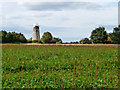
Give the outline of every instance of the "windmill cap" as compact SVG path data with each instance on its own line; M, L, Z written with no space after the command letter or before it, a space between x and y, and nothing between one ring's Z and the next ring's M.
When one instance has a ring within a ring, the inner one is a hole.
M38 26L39 27L41 25L35 24L34 23L33 27Z

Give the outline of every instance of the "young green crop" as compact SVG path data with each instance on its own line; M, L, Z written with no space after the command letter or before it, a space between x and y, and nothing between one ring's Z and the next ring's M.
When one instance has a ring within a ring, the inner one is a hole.
M118 82L118 48L116 47L89 47L69 46L33 46L13 45L6 45L8 46L3 46L2 51L2 70L3 68L2 77L2 82L3 88L32 88L61 88L59 87L66 88L96 88L94 87L99 88L105 87L110 88L117 88Z

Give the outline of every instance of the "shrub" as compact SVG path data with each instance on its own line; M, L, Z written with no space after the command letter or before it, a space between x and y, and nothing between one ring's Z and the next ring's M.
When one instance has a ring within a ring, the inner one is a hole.
M87 38L85 38L81 40L78 42L81 44L91 44L91 41Z
M38 40L38 43L42 43L41 40Z
M56 44L61 44L62 42L63 41L60 41L56 42Z
M32 40L27 40L27 43L32 43Z
M38 43L38 40L33 40L32 43Z

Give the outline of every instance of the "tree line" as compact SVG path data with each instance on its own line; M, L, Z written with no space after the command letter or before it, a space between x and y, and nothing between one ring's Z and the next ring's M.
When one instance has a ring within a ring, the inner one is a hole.
M1 39L0 43L26 43L27 41L27 40L24 35L20 33L10 32L6 33L8 32L2 30L1 32L0 30L0 41Z
M120 44L120 24L119 26L114 28L112 33L107 33L107 32L104 27L95 28L91 33L90 40L87 38L85 38L79 41L79 43L84 44L98 43L109 44Z
M85 38L81 40L79 42L75 41L77 42L69 42L72 43L76 44L74 43L86 44L90 44L95 43L95 44L99 43L108 44L120 44L120 24L119 26L114 28L112 33L107 33L107 32L104 27L100 27L96 28L92 31L90 36L89 38ZM5 43L37 43L35 42L40 43L54 43L58 44L63 42L62 41L60 38L53 37L51 33L49 32L45 32L42 37L41 40L37 41L39 40L34 40L33 42L31 37L29 40L26 39L24 35L20 33L10 32L6 33L8 32L2 30L1 32L0 30L0 37L2 41L0 41L0 42Z

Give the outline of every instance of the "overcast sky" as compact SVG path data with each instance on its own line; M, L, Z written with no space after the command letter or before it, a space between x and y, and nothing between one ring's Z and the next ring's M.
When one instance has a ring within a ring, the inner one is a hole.
M89 38L91 34L91 31L97 27L102 26L103 26L106 28L107 32L112 32L113 28L117 26L118 24L118 0L105 0L107 1L101 0L73 0L58 0L56 3L55 0L45 0L44 2L41 0L8 0L10 1L6 0L3 3L3 0L0 0L0 22L1 20L0 25L2 25L0 29L8 31L13 32L23 33L28 40L31 36L32 37L33 26L36 22L37 23L40 25L40 37L42 36L44 32L51 32L54 37L58 37L62 39L65 42L78 41L83 38L87 37Z

